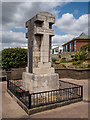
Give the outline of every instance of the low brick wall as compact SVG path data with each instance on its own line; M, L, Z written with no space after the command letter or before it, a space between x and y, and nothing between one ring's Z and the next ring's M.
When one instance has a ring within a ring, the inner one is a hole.
M89 79L90 77L90 69L61 69L57 68L59 69L55 69L55 72L59 74L59 78L66 78L79 79L77 80L84 79Z
M17 80L22 79L22 73L26 71L26 68L14 68L10 71L2 71L2 75L5 76L7 76L7 80Z

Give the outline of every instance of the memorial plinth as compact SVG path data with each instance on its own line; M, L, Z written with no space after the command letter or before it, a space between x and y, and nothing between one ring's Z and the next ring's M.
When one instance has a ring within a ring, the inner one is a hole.
M28 89L31 93L45 91L57 89L59 88L59 78L58 74L54 72L54 68L52 67L51 66L51 37L55 35L55 31L53 30L52 29L52 24L56 23L55 22L55 17L51 14L47 12L41 12L26 22L26 27L28 28L28 32L26 34L26 38L28 38L28 66L26 72L24 72L22 78L24 83L24 87Z

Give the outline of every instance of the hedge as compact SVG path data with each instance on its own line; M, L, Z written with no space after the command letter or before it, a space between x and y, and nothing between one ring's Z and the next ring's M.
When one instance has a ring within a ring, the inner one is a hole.
M24 66L28 65L27 64L27 49L19 48L7 48L9 49L5 49L0 52L0 65L3 70L11 70L11 68L18 68Z

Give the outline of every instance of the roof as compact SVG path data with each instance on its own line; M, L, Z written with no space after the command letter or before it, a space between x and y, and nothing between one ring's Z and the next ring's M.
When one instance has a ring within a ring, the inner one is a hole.
M52 46L52 50L53 49L59 48L59 46Z
M79 40L82 39L80 40L84 39L82 40L86 39L90 39L90 36L86 35L85 33L81 33L78 37L74 38L70 41L62 45L63 46L67 44L68 43L69 43L74 40Z
M88 39L88 35L84 34L86 33L81 33L78 38L77 36L76 39Z

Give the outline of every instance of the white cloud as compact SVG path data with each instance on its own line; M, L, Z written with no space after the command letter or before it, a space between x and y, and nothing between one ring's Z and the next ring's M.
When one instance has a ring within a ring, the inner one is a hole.
M25 38L25 34L21 32L17 32L7 31L3 31L2 34L2 49L10 47L15 48L13 47L18 47L27 46L27 39Z
M55 35L52 39L52 44L55 45L60 45L61 46L65 43L71 40L73 40L71 39L75 37L76 36L69 34L65 35Z
M81 16L77 19L74 19L76 18L72 15L74 14L67 13L65 14L63 14L61 18L60 18L56 21L56 25L59 29L60 31L75 35L78 35L83 32L88 33L88 15L86 14Z

